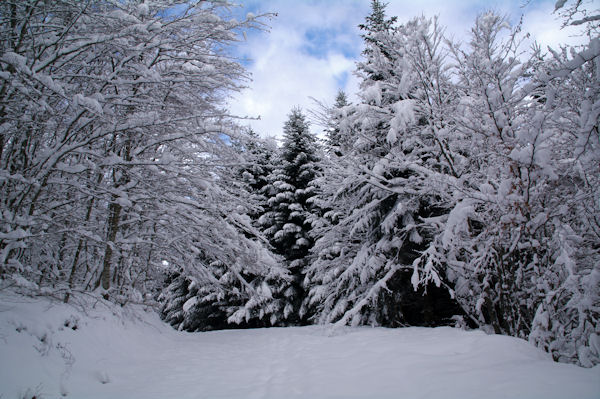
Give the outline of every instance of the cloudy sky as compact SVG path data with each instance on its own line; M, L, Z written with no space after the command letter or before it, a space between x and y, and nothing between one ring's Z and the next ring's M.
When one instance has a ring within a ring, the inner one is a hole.
M268 12L278 13L277 17L269 20L269 32L252 31L248 33L246 38L237 49L239 56L243 58L252 78L248 88L231 100L231 109L234 114L242 116L260 117L260 120L246 122L261 136L281 136L283 124L292 107L298 106L305 110L315 107L311 97L332 104L337 90L341 88L351 95L357 92L358 83L353 74L355 63L360 57L362 41L358 27L370 10L370 0L238 0L244 4L236 13L252 13L256 15ZM560 43L574 44L583 39L574 37L574 30L560 30L560 20L552 13L556 0L388 0L387 15L397 16L400 23L422 14L429 16L438 15L447 35L463 41L467 39L468 31L477 14L489 9L508 15L514 23L523 15L524 30L544 46L556 46ZM312 126L313 133L320 133L320 127Z

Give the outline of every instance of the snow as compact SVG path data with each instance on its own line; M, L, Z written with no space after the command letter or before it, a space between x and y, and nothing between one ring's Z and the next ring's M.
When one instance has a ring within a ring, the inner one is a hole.
M558 0L555 4L555 11L563 7L567 0Z
M121 206L125 208L128 208L132 206L134 204L127 198L123 197L119 197L115 199L115 203L116 202Z
M449 214L445 229L442 236L442 244L446 249L456 237L458 235L462 232L468 230L468 225L467 221L469 216L473 214L475 208L471 200L464 200L459 202Z
M147 4L143 3L138 5L137 9L139 16L148 16L150 12L149 6Z
M363 98L366 103L372 102L379 106L381 105L382 97L381 89L379 83L376 82L375 84L364 89L362 94Z
M184 312L187 313L188 313L191 308L198 302L198 297L194 296L186 301L182 307Z
M364 327L335 329L325 326L220 331L201 333L178 332L161 322L156 314L139 306L107 307L100 302L87 303L85 312L81 307L81 299L69 305L42 299L26 299L5 293L0 296L0 397L18 397L27 393L44 397L105 398L112 397L143 398L381 398L504 398L513 397L542 398L597 398L600 391L600 366L590 369L555 363L544 353L520 339L446 327L389 329Z
M76 94L73 98L75 104L84 106L85 107L100 115L103 114L103 110L101 105L100 104L96 99L84 96L81 94Z
M406 128L411 123L415 122L415 115L414 111L416 106L416 101L409 99L401 100L395 103L392 107L394 111L394 116L390 122L390 129L387 136L388 143L393 144L398 140L398 132Z

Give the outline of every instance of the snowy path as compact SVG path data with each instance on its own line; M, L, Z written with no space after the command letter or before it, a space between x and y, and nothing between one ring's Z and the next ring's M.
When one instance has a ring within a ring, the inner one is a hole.
M0 399L18 397L29 389L47 399L60 397L61 392L72 398L214 399L225 398L442 398L600 398L600 366L590 370L552 362L547 355L521 340L500 336L488 336L478 331L467 332L449 328L416 328L394 329L372 328L344 328L334 332L326 327L283 328L223 331L191 334L174 331L160 322L155 314L135 311L116 316L106 311L94 311L86 315L60 303L49 307L47 302L24 303L7 300L0 302ZM76 331L64 324L77 325ZM69 368L69 359L75 360Z

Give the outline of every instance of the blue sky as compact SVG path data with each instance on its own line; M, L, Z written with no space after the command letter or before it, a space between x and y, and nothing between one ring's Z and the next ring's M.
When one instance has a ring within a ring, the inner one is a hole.
M249 12L257 15L268 12L273 12L279 15L268 21L270 31L251 31L236 50L239 56L247 60L245 64L252 76L253 81L248 83L249 88L236 95L231 102L231 110L235 115L256 117L260 116L261 120L247 122L262 136L280 136L283 125L292 107L299 106L305 110L314 106L311 97L331 104L338 89L343 89L351 95L358 91L358 82L353 73L355 62L361 57L362 41L358 27L370 10L370 0L238 0L244 4L234 9L235 14L242 16ZM400 23L422 14L429 16L438 15L447 35L463 41L467 39L468 32L477 14L489 9L508 15L515 23L523 14L524 30L544 46L556 46L560 43L575 44L583 39L573 37L575 31L560 30L560 21L553 13L555 0L388 0L388 16L397 16ZM312 126L314 133L320 133L320 127Z

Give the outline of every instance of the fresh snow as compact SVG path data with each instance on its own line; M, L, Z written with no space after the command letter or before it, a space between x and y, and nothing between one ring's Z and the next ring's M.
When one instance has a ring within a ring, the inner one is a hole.
M362 327L333 329L327 326L218 331L201 333L178 332L161 322L156 313L137 306L118 307L76 298L68 305L43 299L27 299L4 292L0 296L0 397L76 398L182 399L189 398L419 398L600 398L600 365L590 369L553 362L548 355L520 339L446 327L393 329Z

